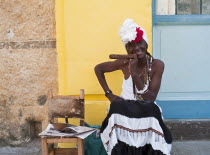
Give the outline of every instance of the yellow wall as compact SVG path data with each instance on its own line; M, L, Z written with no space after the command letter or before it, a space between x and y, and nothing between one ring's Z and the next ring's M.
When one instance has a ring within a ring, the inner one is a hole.
M101 124L106 114L105 112L109 104L106 98L101 94L105 94L97 81L94 72L94 66L99 63L106 61L110 61L108 57L111 54L127 54L121 42L118 34L119 32L119 28L126 18L131 18L146 30L149 38L149 51L151 51L152 19L151 0L132 0L128 1L116 0L92 0L84 1L62 0L56 0L56 31L58 60L59 76L58 74L59 84L59 93L64 95L68 94L75 95L79 93L79 89L81 88L85 89L86 96L85 97L85 118L88 123L93 124ZM119 95L121 90L122 74L118 71L110 74L106 74L110 88L115 94Z
M67 95L67 86L65 81L67 81L67 77L66 60L66 55L65 44L65 40L64 35L65 37L64 24L64 0L56 0L56 4L55 8L56 14L56 48L57 54L58 70L58 74L59 92L60 94Z

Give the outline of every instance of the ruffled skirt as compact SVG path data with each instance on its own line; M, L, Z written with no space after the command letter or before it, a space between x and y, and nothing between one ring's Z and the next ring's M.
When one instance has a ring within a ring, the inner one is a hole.
M162 115L160 109L156 104L152 102L148 102L129 100L117 99L111 103L108 115L102 123L102 127L100 132L102 141L104 145L106 151L108 155L170 155L172 141L172 137L170 132L164 123L162 119Z

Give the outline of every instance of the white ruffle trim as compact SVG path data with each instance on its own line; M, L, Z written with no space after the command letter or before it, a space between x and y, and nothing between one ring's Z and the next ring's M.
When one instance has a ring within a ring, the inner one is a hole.
M165 154L170 155L171 148L171 144L167 144L163 136L160 136L164 134L163 133L162 128L161 128L157 119L153 117L141 118L131 118L118 114L112 114L112 115L109 119L108 125L101 135L101 138L108 155L111 155L111 152L113 148L117 143L117 139L131 146L140 147L142 147L147 144L151 144L153 149L155 150L159 150ZM152 128L153 129L145 132L142 132L134 133L124 129L114 126L117 124L118 126L122 126L131 130L151 129ZM151 130L154 130L158 132L159 133L157 133ZM108 145L106 144L108 141Z

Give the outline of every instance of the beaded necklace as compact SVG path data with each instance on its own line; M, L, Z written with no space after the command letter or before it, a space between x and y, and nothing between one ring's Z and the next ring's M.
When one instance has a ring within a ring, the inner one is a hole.
M138 100L143 100L142 96L141 95L146 93L147 92L149 87L149 83L151 82L151 74L152 62L153 58L151 56L149 61L149 58L147 58L147 63L145 67L145 75L146 75L144 79L144 88L137 93L136 87L133 79L132 78L133 84L133 88L134 98L136 98ZM139 75L140 77L144 71Z

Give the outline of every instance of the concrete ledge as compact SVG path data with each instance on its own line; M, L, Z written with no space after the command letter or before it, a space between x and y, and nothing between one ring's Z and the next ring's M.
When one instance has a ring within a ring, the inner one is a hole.
M168 127L172 134L173 138L173 140L210 140L210 119L166 119L164 121L167 127Z

